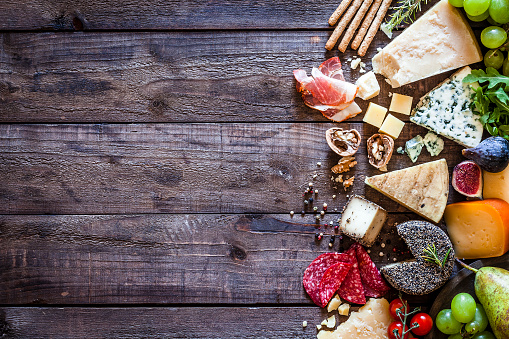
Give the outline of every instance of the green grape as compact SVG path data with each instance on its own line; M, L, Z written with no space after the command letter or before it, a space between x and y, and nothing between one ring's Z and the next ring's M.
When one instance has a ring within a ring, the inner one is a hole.
M486 11L487 11L490 5L491 0L464 0L464 2L463 6L466 13L472 16L476 16L480 15Z
M490 25L495 26L502 26L502 24L496 22L490 17L488 17L487 20Z
M501 24L504 24L509 22L509 0L491 0L491 2L489 8L489 14L494 21Z
M485 331L480 333L479 333L473 336L472 339L496 339L496 338L491 332Z
M484 331L488 325L489 322L487 316L483 307L481 304L476 304L476 309L474 319L470 322L466 324L465 325L465 331L469 334L471 335Z
M449 0L449 2L452 6L457 7L463 7L464 0Z
M507 38L507 34L503 28L495 26L489 26L484 29L481 33L481 41L484 46L491 49L495 49L501 46L505 42Z
M462 323L466 323L471 321L475 317L476 305L474 298L470 294L466 293L458 293L453 299L451 303L451 308L453 317L458 321Z
M456 334L451 335L447 338L450 339L463 339L463 337L460 333L456 333Z
M468 19L475 22L480 22L487 19L489 16L489 12L487 11L477 16L472 16L468 14L467 15Z
M483 60L486 67L492 67L496 69L500 69L503 65L504 60L504 56L502 52L501 51L497 49L498 50L489 50L485 55Z
M453 317L451 309L443 309L437 315L435 323L437 327L442 333L447 334L454 334L459 333L463 325Z
M505 59L503 63L502 72L503 75L505 76L509 76L509 55L508 58Z

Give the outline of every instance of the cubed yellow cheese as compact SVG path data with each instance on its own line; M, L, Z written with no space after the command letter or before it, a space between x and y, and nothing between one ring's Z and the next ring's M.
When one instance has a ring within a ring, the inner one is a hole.
M400 94L396 93L392 94L392 98L390 106L389 111L409 115L411 110L412 105L413 97Z
M384 121L381 127L380 128L379 132L386 134L396 139L398 138L402 130L405 123L397 118L390 114L389 113L387 117Z
M384 107L371 102L370 102L367 110L365 115L363 119L363 121L372 125L376 127L380 127L381 126L387 112L387 108Z
M458 258L469 259L487 258L501 256L509 250L509 203L499 199L487 199L480 201L470 201L460 202L448 205L445 210L444 217L450 239L454 248L455 254Z
M368 100L378 95L380 91L379 85L375 75L373 71L369 71L358 79L355 84L359 86L359 90L357 96L364 100Z
M483 198L498 198L503 200L509 203L509 165L504 170L498 173L491 173L483 170L483 180L484 184L483 189Z

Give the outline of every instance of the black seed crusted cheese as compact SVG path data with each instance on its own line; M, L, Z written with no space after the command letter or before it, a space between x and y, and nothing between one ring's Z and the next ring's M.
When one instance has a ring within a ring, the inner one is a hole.
M408 221L397 226L398 233L408 246L415 259L416 260L395 263L382 267L380 270L389 283L395 288L405 293L413 295L420 295L427 294L435 290L444 284L449 278L453 270L455 254L448 236L438 227L428 222L422 221ZM422 257L426 248L431 244L435 244L439 258L443 260L449 249L451 250L443 268L440 268L437 264L425 261Z

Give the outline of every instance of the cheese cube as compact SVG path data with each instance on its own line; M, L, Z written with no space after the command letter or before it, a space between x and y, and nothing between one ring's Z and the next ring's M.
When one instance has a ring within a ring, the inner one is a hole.
M499 199L488 199L480 201L469 201L454 203L446 206L444 217L448 233L455 251L456 257L464 259L473 259L495 257L501 256L509 250L509 203Z
M384 120L387 109L384 107L371 102L370 102L367 110L365 115L363 119L363 121L372 125L379 128Z
M405 123L397 118L390 114L389 113L387 117L384 121L382 125L379 130L380 133L383 133L388 135L395 139L397 139L398 138Z
M412 106L413 97L408 96L396 93L394 93L392 97L390 106L389 111L393 112L402 113L400 114L410 115L411 110Z
M509 203L509 165L502 172L494 173L483 171L483 198L498 198L503 200Z
M332 312L334 310L338 309L342 302L339 296L336 294L331 300L328 305L327 310L328 312Z
M359 78L355 83L359 88L357 96L364 100L368 100L378 95L380 91L380 87L377 80L374 72L370 71Z
M371 246L374 242L380 231L387 217L387 212L379 206L357 195L353 195L349 200L342 214L340 222L340 229L343 233L352 238L355 239L365 246Z

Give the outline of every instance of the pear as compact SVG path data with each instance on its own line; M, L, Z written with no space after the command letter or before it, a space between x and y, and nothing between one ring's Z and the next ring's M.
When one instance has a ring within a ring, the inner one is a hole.
M475 289L475 294L483 306L487 315L492 330L497 339L505 339L509 338L509 271L496 267L483 267L477 270L460 262L465 267L476 273L474 285Z

